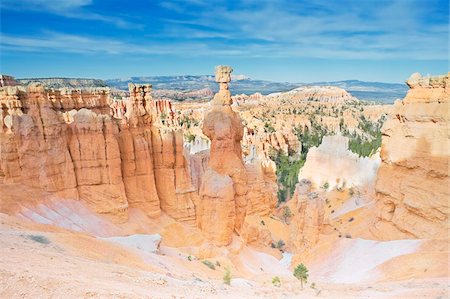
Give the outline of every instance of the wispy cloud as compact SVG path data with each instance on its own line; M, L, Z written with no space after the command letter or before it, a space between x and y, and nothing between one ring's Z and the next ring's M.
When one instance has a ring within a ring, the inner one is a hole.
M213 49L204 43L194 42L184 42L182 51L176 46L172 45L158 44L150 42L144 43L135 43L127 41L96 36L89 36L70 34L66 34L57 32L47 31L37 36L26 36L2 35L0 42L1 50L31 52L62 53L99 54L116 55L130 54L139 55L177 55L200 56L206 53L211 53L211 55L239 55L244 53L239 48L223 49Z
M264 58L283 57L350 59L382 59L443 60L448 59L448 9L442 14L442 0L430 0L426 2L418 0L367 0L363 1L347 0L343 6L342 1L319 0L304 2L284 0L247 0L238 2L222 0L213 1L199 0L176 0L158 2L162 15L147 15L147 11L136 11L136 16L145 16L158 26L145 26L152 29L120 38L107 32L70 34L64 33L62 29L42 30L36 35L11 33L2 35L1 44L3 50L45 52L65 52L90 54L99 53L113 55L125 54L150 55L208 56L218 55L232 57L260 57ZM121 27L127 27L135 25L121 18L96 13L92 10L93 0L1 0L1 9L7 9L44 11L70 18L102 21Z
M444 14L440 13L441 19L430 19L436 17L436 9L442 9L442 0L431 0L426 2L414 0L376 1L346 1L344 6L341 1L330 1L320 0L306 3L283 0L269 1L257 1L247 0L234 7L229 1L216 1L200 2L193 5L184 1L173 1L169 6L162 4L166 9L172 9L175 15L182 10L188 17L181 22L174 20L165 24L165 32L176 38L183 39L206 37L213 32L218 32L231 42L217 45L220 46L230 46L233 42L244 47L252 46L247 41L259 41L259 54L267 53L276 56L303 56L307 57L360 58L379 59L388 58L429 59L448 59L448 4Z
M26 11L30 11L48 13L68 18L84 20L99 21L112 24L120 28L133 29L142 29L144 25L134 23L123 19L123 18L114 16L101 14L92 11L88 8L93 4L93 0L2 0L0 3L0 9L5 10Z

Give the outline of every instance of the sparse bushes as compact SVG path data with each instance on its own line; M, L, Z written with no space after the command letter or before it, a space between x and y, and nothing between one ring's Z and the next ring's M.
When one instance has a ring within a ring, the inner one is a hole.
M163 112L160 114L160 117L162 124L165 124L167 116L167 114Z
M281 240L279 240L275 243L272 242L271 246L272 248L276 248L281 250L285 246L285 242L284 241L280 239Z
M264 127L264 131L267 133L274 133L276 131L274 127L268 122L265 122Z
M351 188L349 190L349 195L352 196L354 195L354 190L355 189Z
M289 207L287 206L286 205L283 209L283 218L285 223L287 224L288 219L293 215Z
M49 244L51 243L49 239L47 237L40 235L29 235L25 237L36 242L43 244Z
M216 269L214 263L210 262L212 261L207 260L203 260L202 263L211 269L214 270Z
M285 242L283 240L279 240L276 245L276 248L281 249L285 246Z
M280 287L281 285L281 281L279 277L277 276L276 276L272 278L272 284L277 287Z
M327 182L325 182L322 187L324 190L328 190L329 186L329 183Z
M302 263L298 265L297 266L294 270L293 276L300 280L302 289L303 289L303 284L308 282L307 281L308 277L309 277L308 270L304 264Z
M285 186L279 186L279 188L277 192L278 203L285 202L287 198L288 190L283 187Z
M225 271L223 277L223 282L228 285L232 284L231 283L231 279L232 277L230 269L227 267L226 266Z
M184 136L187 142L190 143L194 141L196 136L196 135L189 132L188 132L184 134Z

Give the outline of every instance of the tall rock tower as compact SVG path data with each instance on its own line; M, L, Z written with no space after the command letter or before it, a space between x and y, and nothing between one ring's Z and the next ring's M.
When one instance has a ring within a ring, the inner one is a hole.
M378 220L372 230L379 237L385 239L412 238L428 238L433 239L448 238L450 230L450 187L450 133L450 73L440 76L422 77L419 73L415 73L406 82L410 89L404 99L400 101L396 101L392 112L382 129L383 136L381 150L381 163L376 184L378 215Z
M205 116L202 129L203 133L211 140L210 158L208 168L203 177L200 192L199 227L213 243L220 246L227 245L231 242L233 231L240 232L245 218L247 202L246 169L243 161L240 141L243 137L243 126L240 117L231 108L232 101L229 86L231 79L232 68L228 66L217 66L215 72L215 80L219 83L220 89L211 102L211 107Z

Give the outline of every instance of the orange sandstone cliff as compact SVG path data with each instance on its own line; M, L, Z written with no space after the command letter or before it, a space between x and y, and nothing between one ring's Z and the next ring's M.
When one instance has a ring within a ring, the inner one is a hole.
M415 72L406 83L411 87L403 101L397 101L391 114L382 129L383 136L381 152L382 163L378 173L376 187L378 203L379 218L374 230L383 238L389 239L401 237L406 238L443 238L448 237L450 208L449 204L450 192L449 164L450 154L450 140L449 136L450 114L450 83L449 74L443 76L429 77L422 77Z
M232 100L228 87L230 67L216 77L222 88L214 98L203 122L203 132L212 140L211 149L192 154L185 146L182 125L168 100L153 100L151 84L129 84L129 97L114 99L107 88L77 89L48 89L39 84L33 83L26 87L18 86L0 88L0 178L2 183L27 186L45 194L47 198L83 200L95 212L106 216L117 222L127 222L130 208L137 208L152 218L160 217L162 211L176 220L192 225L199 224L208 235L221 239L215 244L228 245L234 232L240 232L247 214L268 215L275 206L277 189L276 185L275 166L271 161L254 157L245 163L242 156L241 143L243 132L241 120L231 107ZM13 203L19 207L25 202L18 200ZM213 198L218 200L218 207L211 203Z
M159 103L154 103L151 96L151 85L130 85L130 97L122 102L113 102L108 89L102 88L80 90L74 89L46 89L38 84L31 84L26 88L18 86L0 88L0 179L9 184L21 184L42 190L59 198L80 199L88 203L94 211L109 216L120 223L128 219L128 207L138 207L151 217L158 217L162 210L177 220L195 222L195 212L194 201L197 194L191 183L190 175L184 153L182 132L175 127L165 125L156 119L165 108Z

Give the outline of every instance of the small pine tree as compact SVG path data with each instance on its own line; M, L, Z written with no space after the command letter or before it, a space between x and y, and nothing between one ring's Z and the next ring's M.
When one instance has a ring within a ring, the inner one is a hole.
M223 276L223 282L228 285L232 284L231 283L231 279L232 277L230 269L227 266L225 269L225 272Z
M274 276L276 277L273 277L272 282L273 285L277 287L280 287L281 285L281 281L279 277L278 276Z
M300 280L302 289L303 289L303 283L307 283L307 280L309 276L308 271L308 270L304 264L302 263L298 265L297 266L294 271L293 275L299 280Z
M290 206L285 206L283 210L283 215L284 221L286 224L288 220L291 216L292 218L292 213L289 207Z

